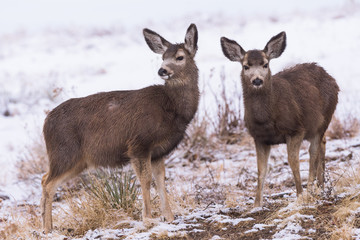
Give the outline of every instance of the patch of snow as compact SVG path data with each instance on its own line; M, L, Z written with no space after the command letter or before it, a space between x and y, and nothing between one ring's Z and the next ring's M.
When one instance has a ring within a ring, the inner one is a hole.
M219 240L224 238L219 237L221 236L215 235L210 239L213 240Z
M286 226L285 228L274 234L273 238L274 240L281 239L304 239L304 237L298 234L300 231L304 231L304 229L297 223L289 222Z
M229 223L235 226L239 224L240 222L251 221L255 220L255 219L250 217L246 218L235 218L233 219L228 216L220 215L217 215L210 217L208 220L212 222L225 223Z
M256 229L252 228L252 229L245 231L244 234L253 233L260 231L258 230L260 229Z
M360 240L360 228L358 229L354 229L353 234L353 236L352 237L357 240Z
M255 224L253 227L254 229L263 230L267 227L273 226L274 225L260 224Z
M255 213L263 211L267 211L271 210L265 207L254 207L254 208L250 210L250 213Z

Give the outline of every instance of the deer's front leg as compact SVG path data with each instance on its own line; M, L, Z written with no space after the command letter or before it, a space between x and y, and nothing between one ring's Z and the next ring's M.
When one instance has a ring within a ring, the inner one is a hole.
M165 219L170 222L174 220L174 217L169 204L165 186L165 170L164 159L160 159L158 160L152 161L152 171L155 181L157 190L160 197L162 214Z
M152 177L151 172L152 174L151 165L151 159L150 157L146 157L144 158L133 158L131 161L132 166L136 173L137 177L140 182L142 192L143 202L143 208L142 213L143 221L151 217L150 195L150 190Z
M258 176L258 182L256 196L254 207L258 207L262 206L263 202L263 187L265 178L267 173L267 169L268 159L271 147L272 146L268 145L255 141L256 151L257 156Z

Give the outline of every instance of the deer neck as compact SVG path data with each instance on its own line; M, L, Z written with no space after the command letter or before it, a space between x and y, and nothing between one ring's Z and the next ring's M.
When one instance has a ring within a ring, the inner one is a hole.
M246 118L252 119L252 121L261 122L265 122L270 120L273 113L272 109L273 99L273 90L271 80L268 84L259 89L256 89L251 86L243 84L243 91L245 111Z
M196 65L194 69L187 69L189 72L185 75L181 77L175 79L171 79L171 81L165 83L166 91L170 99L174 105L174 109L177 115L184 119L187 123L191 121L197 110L199 101L198 73Z

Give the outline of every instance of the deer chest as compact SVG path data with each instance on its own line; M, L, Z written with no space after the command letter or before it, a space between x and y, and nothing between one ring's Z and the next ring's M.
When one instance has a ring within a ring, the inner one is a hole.
M277 129L275 122L269 118L265 121L257 121L256 119L248 120L250 119L245 119L245 125L247 128L250 134L254 139L255 140L269 145L273 145L283 143L287 142L286 141L285 136L282 132Z

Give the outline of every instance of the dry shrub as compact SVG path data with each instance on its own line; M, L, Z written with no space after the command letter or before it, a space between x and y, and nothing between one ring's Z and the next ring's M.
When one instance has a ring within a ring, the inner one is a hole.
M244 195L246 195L244 192L244 191L239 192L237 186L232 186L231 185L224 187L226 188L225 193L226 191L226 198L224 202L225 206L229 208L234 208L246 204L246 202L242 201L241 200Z
M334 115L331 122L326 134L330 139L337 139L350 138L355 136L359 133L360 129L360 120L355 117L351 115L350 115L345 118L341 119L338 117Z
M358 192L358 189L355 188L355 186L359 186L360 182L360 174L359 176L360 171L360 167L359 165L357 166L349 165L347 169L341 171L341 174L333 173L332 174L334 175L333 179L334 179L332 184L335 192L338 194L343 193L353 194Z
M170 184L167 184L168 195L168 199L172 210L175 214L183 215L187 212L189 212L193 211L196 207L196 201L193 193L192 192L185 189L180 186L177 186L177 188L170 186Z
M60 226L58 230L63 234L69 236L83 236L87 231L99 228L122 228L118 224L122 221L128 219L128 217L122 209L113 209L110 204L94 197L84 190L77 192L70 192L66 199L67 205L67 209L62 209L55 217L55 225Z
M106 202L110 204L112 208L119 209L129 210L131 211L134 207L140 191L136 184L135 174L131 171L123 171L123 169L114 169L104 168L96 171L95 174L90 174L86 175L88 180L83 181L84 188L95 198L97 198L101 201Z
M197 113L188 128L186 134L185 138L186 140L186 146L189 148L200 146L202 147L208 144L210 140L208 131L207 131L209 127L209 122L208 117L202 117Z
M40 229L41 225L40 221L41 217L38 210L38 206L25 204L14 207L8 209L9 215L5 218L1 219L0 234L0 238L5 240L9 239L40 239L40 232L35 229Z
M351 240L353 239L352 234L353 236L353 228L351 226L345 225L340 228L333 229L332 232L330 239L331 240Z
M358 202L356 198L351 197L346 199L345 199L338 208L334 215L337 219L345 220L349 217L350 217L353 212L357 209L360 208L360 202Z
M339 174L336 180L335 179L334 189L337 194L346 193L347 197L339 201L339 203L334 206L333 220L333 224L328 224L328 232L332 233L330 239L353 239L353 230L357 227L355 226L357 218L356 213L360 207L360 192L359 190L360 178L359 174L360 170L360 166L351 166L340 175Z
M226 78L225 73L223 68L220 73L221 87L221 91L219 95L214 92L214 97L218 108L217 113L217 119L213 122L215 130L217 136L228 144L234 144L240 141L244 132L244 122L241 115L241 91L236 91L233 96L234 97L229 98L228 93L225 82Z
M336 224L329 224L328 231L331 232L331 239L335 240L342 239L353 239L353 231L355 227L354 224L357 218L355 214L356 210L360 208L359 195L355 196L350 196L343 200L341 202L337 207L336 205L336 210L333 215L333 222Z
M183 142L180 148L184 149L184 153L183 157L193 161L198 159L203 160L213 159L213 155L214 149L218 149L220 144L242 144L242 141L249 136L246 132L241 112L241 91L237 89L237 85L230 95L226 85L226 76L223 68L220 72L220 81L221 79L220 93L213 91L209 84L209 89L212 93L217 106L215 117L208 113L205 108L201 110L201 115L198 111L188 128ZM212 69L208 80L211 81L214 76L215 69Z
M177 153L181 155L173 156L169 158L179 157L187 159L191 162L198 160L209 160L214 159L214 149L219 149L219 145L222 143L214 132L214 128L212 127L212 123L206 111L203 111L201 114L197 113L194 118L191 122L187 129L184 139L181 143L179 147L180 151Z
M33 141L31 145L26 146L23 154L20 159L17 163L17 168L18 172L17 176L19 180L27 181L28 180L33 180L41 177L39 176L47 171L48 167L48 159L45 144L43 138L39 136L40 137Z
M96 175L92 175L88 178L91 179L91 183L79 191L75 191L69 190L66 197L67 209L62 209L55 218L59 222L55 225L60 226L59 230L64 234L70 236L83 236L87 231L99 228L122 229L120 228L129 227L128 220L131 218L139 219L141 208L137 200L138 188L135 189L133 181L135 181L133 177L128 178L120 174L109 171ZM126 193L123 192L119 189L126 190ZM119 186L123 183L123 187ZM113 177L114 174L118 176ZM114 189L119 188L118 191Z

